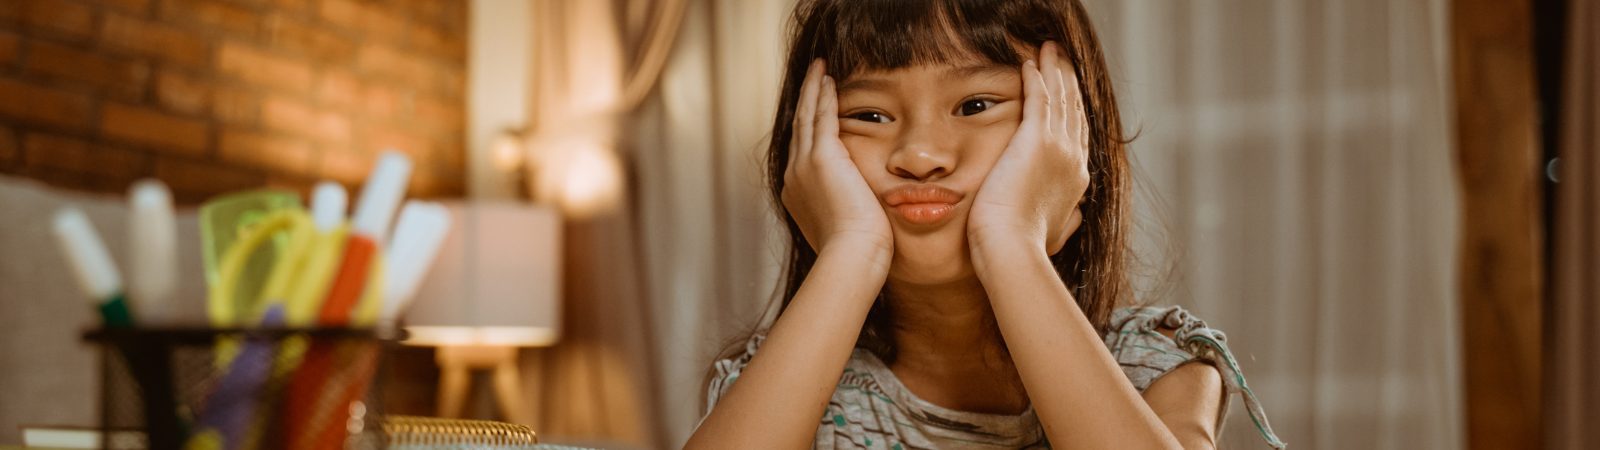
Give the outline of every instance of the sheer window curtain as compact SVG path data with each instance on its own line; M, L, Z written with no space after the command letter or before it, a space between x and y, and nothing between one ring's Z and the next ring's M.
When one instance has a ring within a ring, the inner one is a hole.
M1334 2L1243 0L1191 2L1087 0L1111 60L1128 127L1140 134L1131 147L1139 169L1140 253L1146 261L1171 263L1169 274L1158 264L1149 273L1144 301L1184 304L1226 332L1249 380L1283 438L1296 447L1317 449L1460 448L1463 436L1454 273L1458 212L1452 164L1444 1L1357 0ZM1224 435L1223 449L1251 445L1248 420L1231 420Z
M784 28L794 0L688 0L683 23L656 88L631 117L632 128L624 135L638 174L639 247L647 268L646 278L654 335L652 351L658 355L656 385L659 401L658 415L666 448L681 448L700 417L706 372L715 354L740 333L748 331L773 296L785 239L769 205L763 177L766 139L776 107L785 42Z

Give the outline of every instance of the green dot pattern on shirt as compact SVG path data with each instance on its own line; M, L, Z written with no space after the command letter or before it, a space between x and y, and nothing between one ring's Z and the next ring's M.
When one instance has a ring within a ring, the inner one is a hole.
M845 418L841 415L834 415L833 420L834 424L839 427L843 427L847 424Z

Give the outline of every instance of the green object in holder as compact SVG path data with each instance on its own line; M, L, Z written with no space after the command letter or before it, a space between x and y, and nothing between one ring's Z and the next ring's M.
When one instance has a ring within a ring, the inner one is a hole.
M299 197L293 192L278 190L258 190L225 195L208 201L200 207L199 215L205 276L209 286L216 286L219 276L218 271L223 255L247 228L261 221L277 210L303 207ZM238 292L253 293L261 291L279 251L287 245L287 237L279 237L255 254L245 266L235 290L221 299L216 295L209 299L208 314L214 326L239 326L249 312L253 310L254 298L240 298Z

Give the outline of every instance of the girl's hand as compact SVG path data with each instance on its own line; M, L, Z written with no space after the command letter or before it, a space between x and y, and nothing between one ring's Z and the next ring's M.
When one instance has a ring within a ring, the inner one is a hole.
M985 256L983 251L990 247L1038 249L1048 255L1058 252L1083 221L1078 206L1088 186L1088 137L1087 122L1075 72L1066 67L1057 44L1047 41L1041 46L1039 62L1027 61L1021 69L1024 87L1023 119L1012 139L978 190L970 213L967 232L975 264L982 265L978 259Z
M819 254L826 248L842 243L867 249L883 259L885 267L892 254L893 235L887 216L876 197L855 165L839 137L838 106L834 80L826 75L825 63L819 59L811 64L801 91L794 119L794 131L790 143L781 200L798 225L805 238Z

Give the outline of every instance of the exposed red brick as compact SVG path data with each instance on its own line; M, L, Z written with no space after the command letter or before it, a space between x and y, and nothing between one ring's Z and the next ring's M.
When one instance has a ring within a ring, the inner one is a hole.
M111 8L142 15L147 14L150 10L152 0L97 0L99 4L103 4Z
M318 16L336 28L348 32L356 32L365 34L369 37L392 41L402 38L408 30L403 16L392 9L377 5L366 4L350 0L323 0L320 4Z
M313 82L313 71L307 63L289 58L267 53L236 42L225 42L220 47L217 58L217 69L224 74L254 84L266 87L282 89L294 92L306 92Z
M364 31L369 37L393 42L401 40L408 34L409 29L404 18L387 9L368 7L366 10Z
M412 47L421 52L443 58L453 63L460 64L465 64L466 42L464 36L454 33L447 33L440 28L428 26L417 26L411 28L410 41ZM433 4L438 2L413 2Z
M144 167L145 155L127 150L94 145L80 139L37 133L28 133L24 140L26 166L32 169L53 169L82 174L112 177L122 180L130 180L142 174Z
M277 190L281 190L293 192L303 197L309 196L312 189L315 184L316 180L308 177L282 173L269 173L264 187Z
M155 85L155 97L160 104L172 110L190 114L203 114L209 110L212 92L209 84L187 75L169 70L164 70L157 75Z
M366 13L363 4L350 0L324 0L319 3L318 16L325 21L337 28L350 32L358 32L365 27Z
M463 97L466 89L466 77L464 69L449 67L441 67L436 73L439 83L437 87L440 94L451 97Z
M92 37L94 30L94 12L90 7L76 2L57 0L8 0L8 8L18 8L23 19L32 29L45 31L70 39L86 39Z
M154 176L168 185L179 202L188 204L197 203L217 194L257 187L265 183L264 177L259 173L236 168L217 163L201 162L169 157L156 158L154 165Z
M356 149L346 148L332 148L323 152L319 172L320 177L348 184L360 183L372 169L375 159L373 155Z
M0 0L0 172L25 176L76 189L123 192L131 178L154 173L171 185L178 200L192 203L218 193L267 185L304 189L320 176L355 185L369 172L377 150L394 148L412 155L419 168L413 184L424 195L458 195L463 186L464 111L467 3L453 0ZM29 136L37 148L66 149L30 159Z
M166 20L190 23L224 31L237 36L248 37L256 36L260 28L260 18L258 14L242 6L210 0L164 0L161 9L161 17Z
M276 48L326 62L346 62L354 56L356 47L354 43L338 34L304 24L300 19L282 15L274 15L267 20L267 34L270 45Z
M143 144L156 152L188 156L202 156L206 151L209 134L209 125L202 121L175 116L147 108L115 103L103 104L100 130L103 135L132 143Z
M420 96L415 100L413 117L418 124L428 129L442 134L457 133L464 129L465 123L465 117L462 104L458 101L448 101L429 96Z
M410 111L412 95L407 91L402 91L389 86L381 85L369 85L366 89L363 102L366 113L373 118L393 118Z
M310 3L310 0L274 0L274 5L280 10L296 13L306 12ZM413 2L404 2L408 4Z
M262 107L262 123L268 127L280 131L334 143L343 143L350 139L351 129L350 120L336 113L319 111L307 104L279 97L272 97L264 101Z
M360 104L364 95L360 81L351 73L341 70L330 70L323 73L316 86L316 98L326 106L343 109L353 109Z
M397 150L410 156L418 167L432 164L435 146L429 139L413 132L397 128L383 127L375 127L366 131L364 150L374 154L387 150Z
M432 68L427 63L412 56L404 54L390 47L381 45L366 45L360 51L356 59L357 68L371 76L398 82L406 86L428 88L436 87L437 81Z
M73 129L82 129L89 125L91 117L90 99L85 95L57 90L0 77L0 100L0 115L9 116L29 122Z
M409 180L408 190L407 195L415 197L439 197L444 190L445 183L432 167L418 166Z
M457 134L446 140L435 150L434 164L443 174L459 174L465 176L465 139L463 135Z
M260 116L261 100L256 93L242 89L228 88L218 88L213 91L213 115L223 121L235 124L256 124Z
M170 26L117 14L107 14L102 24L101 31L101 41L104 46L123 49L177 63L196 66L204 65L210 56L209 43L199 35Z
M10 167L15 163L19 156L19 152L15 134L11 128L0 125L0 168Z
M223 130L219 142L219 155L222 160L247 166L304 175L312 175L312 148L306 141L270 135L238 128L228 128Z
M142 93L150 71L148 64L133 60L111 57L43 40L33 40L28 43L28 54L24 64L25 70L31 73L87 83L105 90L129 96L137 96Z
M20 53L20 39L16 34L4 32L0 32L0 66L6 66L16 62Z

